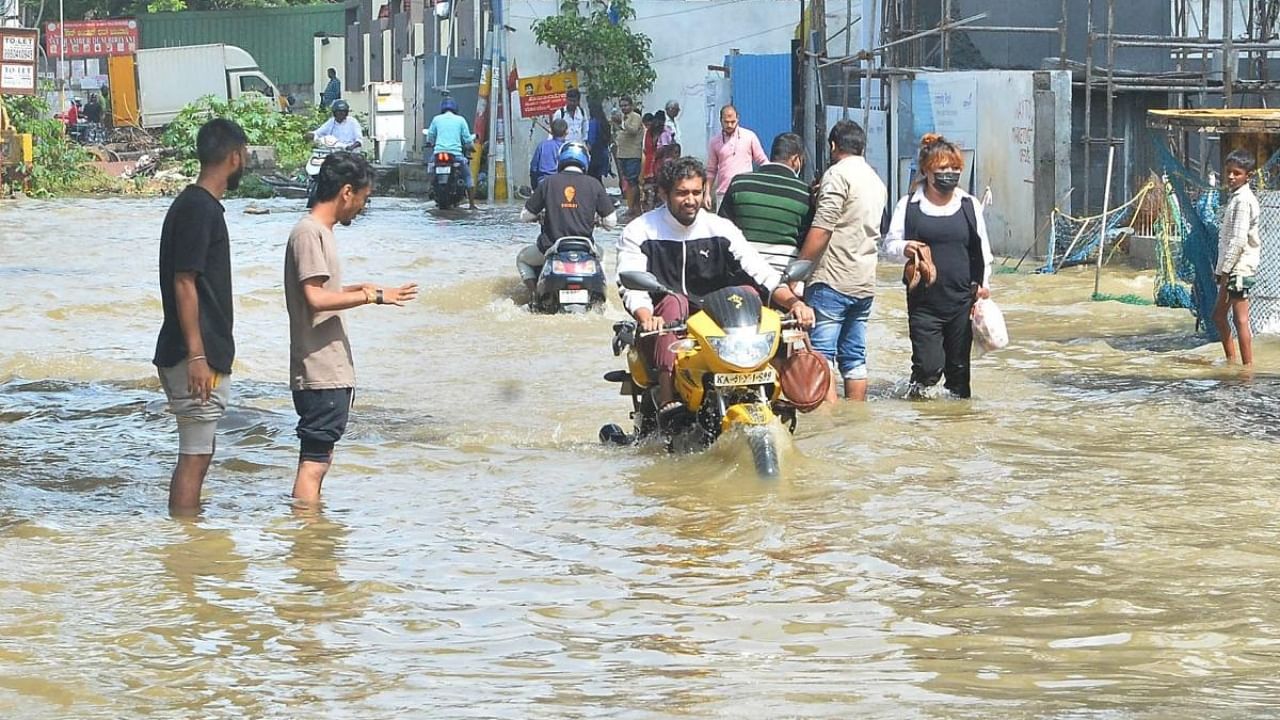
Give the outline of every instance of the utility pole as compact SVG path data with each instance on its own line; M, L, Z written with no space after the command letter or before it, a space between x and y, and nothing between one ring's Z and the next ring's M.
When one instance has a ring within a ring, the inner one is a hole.
M814 152L814 162L805 164L805 180L812 180L817 169L818 157L817 153L815 108L816 104L816 93L814 73L816 63L812 54L816 49L816 43L814 42L813 19L821 0L810 0L807 23L802 22L802 27L809 31L803 34L801 45L801 70L803 74L803 85L804 91L802 128L805 145L809 152Z
M65 28L64 5L63 0L59 0L59 58L57 66L57 74L59 90L59 105L58 112L66 112L66 79L64 75L66 39L65 32Z

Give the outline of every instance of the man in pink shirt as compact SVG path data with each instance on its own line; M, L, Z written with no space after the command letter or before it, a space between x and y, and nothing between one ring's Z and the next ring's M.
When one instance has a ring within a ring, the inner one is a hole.
M740 126L737 109L729 103L720 109L721 133L709 141L706 167L708 192L704 200L704 206L711 210L714 205L714 198L723 196L734 176L754 171L754 164L765 164L768 159L755 133Z

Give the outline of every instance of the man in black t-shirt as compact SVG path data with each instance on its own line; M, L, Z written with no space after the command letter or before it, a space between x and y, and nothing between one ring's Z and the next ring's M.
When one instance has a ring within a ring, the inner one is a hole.
M172 412L177 417L179 436L179 459L171 478L168 504L173 514L193 514L198 510L202 485L214 452L216 426L226 409L234 354L232 293L229 237L220 200L226 191L238 188L247 158L247 137L239 125L226 119L214 119L202 126L197 135L197 153L201 168L196 183L185 188L172 203L163 225L159 256L159 276L164 316L153 357Z
M545 253L560 239L566 237L583 237L591 239L598 217L600 226L612 230L617 224L616 211L612 200L599 180L585 174L591 160L586 145L580 142L570 142L561 147L557 172L540 182L522 210L521 219L526 222L541 221L542 229L536 245L527 246L517 255L517 266L523 281L532 294L535 289L538 275L545 260Z

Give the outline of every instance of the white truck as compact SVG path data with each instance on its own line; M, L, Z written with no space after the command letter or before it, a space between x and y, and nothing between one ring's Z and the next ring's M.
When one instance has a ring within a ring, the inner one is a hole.
M211 44L136 50L136 66L138 86L138 103L142 126L146 128L160 127L172 122L184 107L204 96L210 95L226 100L254 94L264 97L283 111L288 108L287 98L282 97L275 84L265 75L251 55L239 47L221 44Z

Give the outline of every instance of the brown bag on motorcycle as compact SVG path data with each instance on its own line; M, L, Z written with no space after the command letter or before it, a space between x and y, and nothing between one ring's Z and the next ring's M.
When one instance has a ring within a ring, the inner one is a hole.
M802 336L801 347L795 347L795 342L786 345L786 354L779 364L779 382L785 398L801 412L809 412L817 408L827 397L831 381L831 368L825 356L813 350L807 333Z

